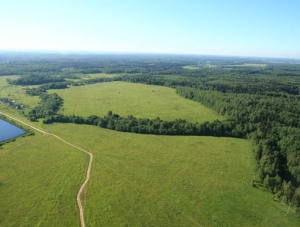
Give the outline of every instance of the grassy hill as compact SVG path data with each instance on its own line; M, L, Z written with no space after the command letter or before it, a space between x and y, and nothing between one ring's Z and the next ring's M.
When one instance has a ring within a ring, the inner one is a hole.
M103 116L110 110L123 116L132 115L141 118L154 118L159 117L165 120L172 120L180 118L185 119L191 122L197 122L212 121L218 119L223 119L223 115L222 117L212 110L203 106L196 102L185 99L177 95L174 89L158 86L120 82L112 82L106 83L88 85L61 90L52 90L64 99L63 114L74 114L82 116L96 115Z

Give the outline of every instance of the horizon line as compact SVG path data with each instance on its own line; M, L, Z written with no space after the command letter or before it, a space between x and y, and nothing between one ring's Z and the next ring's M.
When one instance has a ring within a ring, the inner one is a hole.
M188 56L197 56L218 57L239 58L245 58L266 59L276 59L295 60L300 61L300 56L299 58L291 57L280 57L258 56L244 55L216 54L210 54L192 53L188 53L160 52L150 52L136 51L138 52L132 51L110 51L88 50L63 50L31 49L0 49L0 53L8 53L12 52L17 53L26 53L55 54L83 54L106 55L110 54L115 55L168 55L181 56L179 55Z

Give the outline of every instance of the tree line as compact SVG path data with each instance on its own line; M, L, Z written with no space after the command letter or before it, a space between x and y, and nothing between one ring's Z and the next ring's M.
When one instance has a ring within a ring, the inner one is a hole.
M244 94L224 93L217 91L205 91L191 88L181 87L177 87L176 90L179 95L200 102L209 107L226 116L228 120L233 122L234 130L241 136L248 138L252 142L254 155L257 165L258 180L263 186L285 202L291 205L299 211L300 203L300 139L300 107L299 105L300 97L286 94L273 97L258 94L254 95Z
M144 134L167 135L184 135L207 136L218 136L237 137L239 136L232 131L232 126L227 122L223 122L216 120L212 122L196 123L190 123L183 119L178 119L171 121L164 121L158 117L154 119L142 118L136 118L132 115L125 117L123 117L110 111L109 111L107 115L103 117L101 117L94 115L85 118L81 116L71 115L66 115L60 114L47 116L43 121L44 124L50 124L55 122L93 125L113 130L125 132L139 133Z

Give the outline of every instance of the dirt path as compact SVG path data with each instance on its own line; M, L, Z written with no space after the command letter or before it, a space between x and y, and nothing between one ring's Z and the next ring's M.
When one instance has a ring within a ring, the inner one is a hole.
M64 143L77 149L89 155L89 162L86 174L86 178L82 185L81 186L77 194L77 202L79 210L80 219L81 227L85 227L84 214L81 198L85 188L89 180L90 176L90 172L93 159L93 154L77 146L66 141L54 134L48 134L53 136Z
M45 135L49 135L54 137L64 143L81 151L89 155L89 160L88 167L86 172L86 176L85 180L82 184L77 194L77 202L79 210L80 221L81 227L85 227L84 214L81 198L85 188L90 178L90 174L93 158L93 154L75 145L68 142L56 135L45 131L27 123L17 118L11 116L7 114L0 111L0 115L1 114L20 123L25 125L42 133Z

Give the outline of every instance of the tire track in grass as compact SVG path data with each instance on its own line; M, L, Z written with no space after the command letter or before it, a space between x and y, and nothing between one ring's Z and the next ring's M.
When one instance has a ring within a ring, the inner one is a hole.
M79 210L79 214L81 227L85 227L84 214L81 198L87 184L90 178L90 174L93 158L93 154L81 148L80 147L68 142L65 140L54 134L50 133L47 132L34 126L23 121L19 119L2 112L1 110L0 113L1 114L22 124L25 125L46 135L52 136L64 143L85 153L89 156L89 160L88 167L86 173L86 177L79 190L76 197Z

